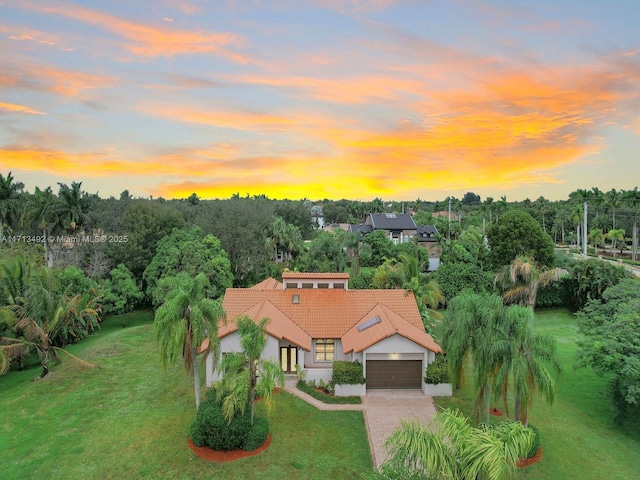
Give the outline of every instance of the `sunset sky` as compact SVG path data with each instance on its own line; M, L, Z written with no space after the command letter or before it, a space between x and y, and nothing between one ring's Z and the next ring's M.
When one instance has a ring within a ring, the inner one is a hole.
M631 189L640 184L640 1L534 1L253 0L56 1L34 0L0 0L0 171L22 181L28 190L81 180L85 191L116 197L126 188L133 196L183 198L195 192L202 198L228 198L233 194L265 194L271 198L437 200L469 192L515 201L530 198L566 199L576 188Z

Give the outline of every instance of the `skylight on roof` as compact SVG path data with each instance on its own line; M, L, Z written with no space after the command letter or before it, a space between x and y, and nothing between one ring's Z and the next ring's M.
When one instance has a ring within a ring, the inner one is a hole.
M386 218L396 218L396 214L394 213L387 213L385 214Z
M377 315L376 316L370 319L358 326L358 330L361 332L381 322L381 318Z

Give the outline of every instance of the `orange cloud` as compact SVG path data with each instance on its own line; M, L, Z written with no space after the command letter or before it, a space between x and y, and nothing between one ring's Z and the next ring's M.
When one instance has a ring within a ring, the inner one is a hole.
M0 72L0 87L24 88L30 90L54 92L65 96L74 97L87 90L102 88L114 84L115 78L99 75L89 74L77 71L65 70L56 67L48 66L24 65L19 66L7 65L4 72Z
M11 112L24 113L36 115L46 115L46 113L38 111L26 106L22 105L3 102L0 102L0 110Z
M68 4L62 4L54 6L46 6L39 3L26 3L22 5L41 12L61 15L94 26L126 40L124 47L132 54L145 57L154 57L161 56L170 57L183 54L204 53L212 53L224 56L236 62L247 63L247 58L241 54L228 50L229 46L242 44L243 40L241 36L231 33L214 33L175 29L166 24L160 27L136 23L111 15L90 9Z

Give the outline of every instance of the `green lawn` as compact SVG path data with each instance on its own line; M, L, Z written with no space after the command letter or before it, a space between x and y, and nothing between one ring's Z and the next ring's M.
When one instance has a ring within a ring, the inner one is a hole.
M352 479L371 469L371 461L362 412L321 412L285 392L280 392L276 398L276 409L270 418L273 441L268 450L257 456L225 464L206 463L195 456L186 445L188 427L196 416L192 382L179 365L165 373L159 366L151 312L126 315L127 328L122 328L123 317L113 317L103 322L103 328L90 338L68 348L71 352L103 368L86 371L67 359L43 380L32 380L40 373L37 364L22 372L13 372L0 378L0 453L2 478L93 479L149 478L178 479L219 478L228 479Z
M591 369L573 370L577 348L575 341L576 331L574 319L568 312L561 310L536 312L536 327L539 332L553 335L558 343L558 352L564 371L558 379L556 403L550 408L543 402L535 403L529 421L540 429L543 449L543 457L540 463L523 470L518 478L530 480L537 479L568 479L621 480L640 479L640 425L634 425L618 428L612 422L609 399L605 397L606 380L595 375ZM471 402L468 389L462 389L451 399L436 399L439 406L456 406L471 415ZM500 403L496 401L494 405L500 407Z

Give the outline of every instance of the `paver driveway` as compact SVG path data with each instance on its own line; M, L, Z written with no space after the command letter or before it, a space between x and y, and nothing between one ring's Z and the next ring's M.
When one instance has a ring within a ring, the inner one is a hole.
M379 468L389 456L383 442L400 426L402 420L416 420L425 426L431 422L436 413L435 406L431 397L425 396L421 390L368 390L362 404L356 405L348 405L326 404L315 399L297 389L295 379L286 378L285 390L313 405L320 410L363 410L374 468Z
M436 413L435 406L431 397L424 395L422 391L416 390L369 390L363 400L363 408L372 456L373 466L379 468L389 456L383 442L399 427L402 420L416 420L425 426L431 422Z

